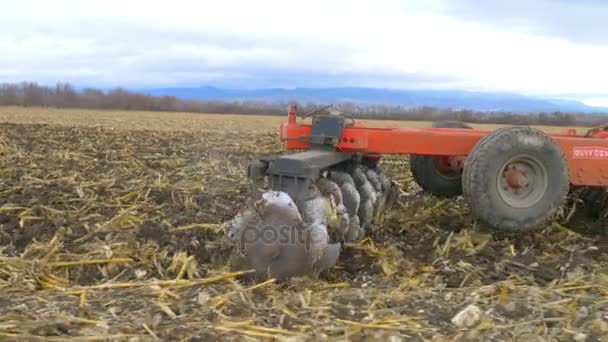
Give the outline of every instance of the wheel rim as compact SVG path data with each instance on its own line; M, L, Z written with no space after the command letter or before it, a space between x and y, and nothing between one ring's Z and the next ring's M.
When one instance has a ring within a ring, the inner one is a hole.
M499 195L504 202L510 206L516 208L527 208L540 201L547 189L548 185L548 179L547 171L543 164L537 160L528 156L516 156L507 161L500 169L497 183Z

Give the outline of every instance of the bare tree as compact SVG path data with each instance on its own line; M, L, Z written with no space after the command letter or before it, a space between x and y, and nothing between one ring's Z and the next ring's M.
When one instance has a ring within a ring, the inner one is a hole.
M98 89L88 88L78 92L70 83L59 83L54 87L45 87L33 82L23 82L18 84L0 83L0 105L37 106L51 106L63 108L88 108L126 110L177 111L200 113L215 113L285 115L286 102L191 100L178 99L172 96L152 96L130 92L122 88L116 88L106 92ZM547 113L541 112L523 113L501 112L482 112L464 109L438 108L426 106L410 107L381 105L383 104L363 105L350 102L340 103L342 109L357 118L429 121L452 119L473 123L489 123L527 125L538 124L542 125L565 126L577 125L582 126L593 126L608 123L608 117L604 114L570 113L559 112ZM321 105L310 102L300 103L296 102L301 111L307 112Z

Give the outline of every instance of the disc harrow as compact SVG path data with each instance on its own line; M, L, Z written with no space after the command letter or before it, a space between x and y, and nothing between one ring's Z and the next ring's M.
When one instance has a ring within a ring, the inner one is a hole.
M239 211L236 216L225 225L226 233L234 245L235 251L232 265L233 269L254 269L255 273L250 276L259 279L285 279L290 277L309 275L316 276L335 265L339 257L343 243L357 242L372 231L375 225L381 222L383 215L396 199L397 188L378 166L371 168L365 165L348 162L342 165L325 170L320 177L309 184L304 195L298 203L284 191L276 190L264 191L256 200L248 202Z
M301 275L318 275L336 265L343 244L360 240L381 226L383 216L395 200L398 189L379 167L382 155L409 155L412 175L423 190L436 196L447 197L463 196L478 223L497 232L524 233L537 230L560 217L576 189L586 189L577 197L578 214L570 215L569 220L582 217L589 218L605 230L608 177L608 126L597 127L580 136L573 128L562 134L549 134L533 127L504 127L492 131L475 129L466 124L452 121L435 123L432 128L378 128L357 124L353 118L327 106L305 114L299 119L311 119L311 124L296 121L298 116L295 105L290 105L286 121L278 131L286 149L295 152L258 159L248 167L248 176L253 179L266 179L269 189L254 200L247 203L225 227L227 235L235 245L233 268L254 270L253 277L282 279Z
M580 232L589 233L607 233L608 221L608 188L604 187L581 187L573 190L569 195L567 202L564 206L563 212L561 216L561 222L569 228L574 229Z

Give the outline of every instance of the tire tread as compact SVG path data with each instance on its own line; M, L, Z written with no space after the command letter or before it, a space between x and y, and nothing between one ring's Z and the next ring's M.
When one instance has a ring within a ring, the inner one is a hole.
M463 195L466 199L474 216L481 222L496 230L508 232L519 232L535 230L553 218L566 200L570 185L568 169L565 154L552 138L539 130L528 127L507 127L498 129L482 138L467 157L462 175ZM492 156L496 154L496 149L507 144L516 149L522 135L533 136L542 140L544 145L549 147L559 160L555 161L563 167L556 169L547 168L550 175L560 180L557 196L543 206L549 206L548 210L536 213L532 216L522 217L505 217L496 206L492 205L489 199L489 177L493 177L483 170L491 163Z

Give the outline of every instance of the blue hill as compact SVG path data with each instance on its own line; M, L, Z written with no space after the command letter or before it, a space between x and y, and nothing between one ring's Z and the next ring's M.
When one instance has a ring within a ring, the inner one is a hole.
M276 102L298 101L300 103L332 103L349 102L361 105L385 105L411 107L428 106L440 108L465 109L485 111L536 112L540 111L549 112L557 111L570 112L608 112L608 108L592 107L576 101L558 99L538 98L509 93L470 92L464 91L440 90L396 90L390 89L346 87L340 88L296 88L290 89L276 88L245 90L220 88L204 86L203 87L181 88L141 89L136 91L151 95L161 96L165 95L194 100L253 101Z

